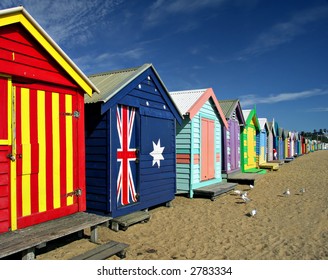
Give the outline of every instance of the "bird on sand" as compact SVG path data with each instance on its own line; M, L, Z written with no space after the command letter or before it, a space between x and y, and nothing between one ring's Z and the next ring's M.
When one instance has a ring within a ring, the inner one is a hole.
M305 192L305 188L301 188L300 191L301 194L303 195Z
M243 193L239 190L234 190L234 193L238 195L241 195Z
M290 191L288 187L285 192L283 194L286 196L290 195Z
M255 186L251 184L249 185L250 189L253 189L254 187Z
M258 210L254 209L250 211L249 215L252 217L254 217L257 213L257 211Z
M247 193L246 195L244 194L242 194L241 197L244 202L247 203L251 201L251 199L247 197Z

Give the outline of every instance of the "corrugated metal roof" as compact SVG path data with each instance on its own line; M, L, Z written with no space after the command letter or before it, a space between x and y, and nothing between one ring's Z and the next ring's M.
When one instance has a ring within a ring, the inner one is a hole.
M237 99L235 100L219 100L219 103L226 118L230 118L232 114L236 107L239 100Z
M99 90L100 94L90 97L85 95L85 103L107 102L110 99L118 92L127 85L138 76L146 70L152 66L152 64L145 64L138 67L118 70L101 73L90 75L89 78L96 86Z
M170 94L176 105L179 109L179 110L184 116L189 110L198 100L205 92L208 89L197 89L199 90L194 90L176 91L170 92Z

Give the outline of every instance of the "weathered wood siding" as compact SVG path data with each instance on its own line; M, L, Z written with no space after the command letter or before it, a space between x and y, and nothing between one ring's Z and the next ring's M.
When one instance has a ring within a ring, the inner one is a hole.
M86 195L88 209L94 212L109 212L108 205L108 201L110 200L109 179L110 174L108 173L109 167L110 169L108 158L109 149L108 136L108 123L107 114L101 115L100 112L100 104L86 104L85 107L87 119L86 120L85 130L86 136L86 174L87 196Z
M193 141L192 132L192 123L188 117L183 120L182 126L178 125L176 131L177 129L176 138L176 145L177 167L177 192L189 192L191 182L192 178L191 170L193 158L191 151Z

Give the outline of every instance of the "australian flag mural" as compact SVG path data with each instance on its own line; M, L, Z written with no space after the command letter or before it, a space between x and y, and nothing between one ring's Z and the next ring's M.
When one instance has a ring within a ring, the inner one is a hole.
M119 146L117 150L117 161L119 165L117 180L117 201L118 205L124 206L137 201L138 197L136 190L136 167L137 157L135 119L136 108L122 105L117 105L117 112L116 116L117 120L117 129L119 141Z

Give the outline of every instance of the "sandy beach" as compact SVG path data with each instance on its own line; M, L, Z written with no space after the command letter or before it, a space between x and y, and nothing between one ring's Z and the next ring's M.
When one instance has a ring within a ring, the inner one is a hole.
M100 244L113 240L129 244L126 256L127 260L171 260L175 259L182 260L216 259L223 260L328 260L328 151L317 151L300 157L289 163L282 165L278 171L269 172L261 177L256 183L254 189L250 190L248 185L238 185L236 189L248 192L248 197L252 200L245 205L240 197L232 192L218 197L215 201L204 198L196 198L190 199L184 196L177 196L169 208L162 206L150 210L151 218L149 222L136 224L123 231L116 232L106 227L100 227L99 232ZM67 237L37 252L36 260L66 260L98 245L91 243L88 239L89 232L85 230L85 238ZM257 213L253 218L247 215L252 209L256 209ZM288 187L291 193L288 197L282 194ZM305 193L299 193L301 188L305 188ZM111 260L120 259L114 255Z

